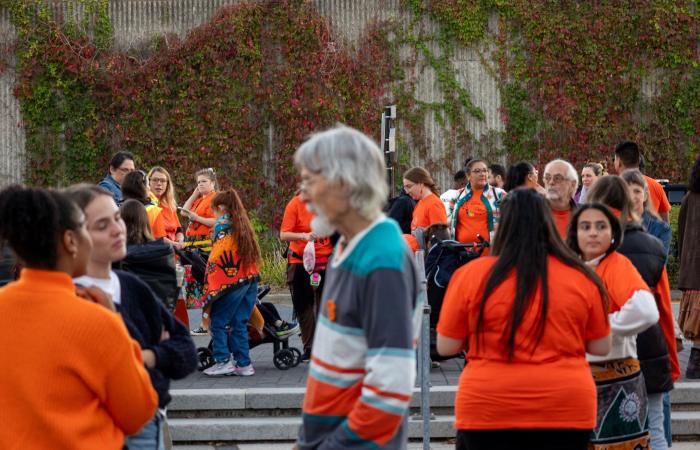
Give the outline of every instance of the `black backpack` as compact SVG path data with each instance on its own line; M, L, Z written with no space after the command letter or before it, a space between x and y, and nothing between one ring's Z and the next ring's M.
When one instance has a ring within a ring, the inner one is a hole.
M169 310L173 311L178 295L178 291L175 267L175 250L169 245L161 239L137 245L128 245L127 250L127 256L117 264L119 269L132 273L144 281L163 302Z

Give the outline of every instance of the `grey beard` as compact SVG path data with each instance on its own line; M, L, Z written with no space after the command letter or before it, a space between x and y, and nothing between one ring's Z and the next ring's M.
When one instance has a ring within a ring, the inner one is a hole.
M331 236L335 231L335 227L329 222L325 216L321 215L317 212L315 217L312 219L311 224L312 233L319 238L323 238Z

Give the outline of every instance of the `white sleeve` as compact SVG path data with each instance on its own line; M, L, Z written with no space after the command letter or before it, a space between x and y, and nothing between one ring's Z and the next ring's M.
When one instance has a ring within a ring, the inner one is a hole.
M609 314L609 319L611 327L612 333L617 335L628 336L635 335L643 331L659 321L659 312L653 295L648 290L637 290L633 294L622 307L619 311Z

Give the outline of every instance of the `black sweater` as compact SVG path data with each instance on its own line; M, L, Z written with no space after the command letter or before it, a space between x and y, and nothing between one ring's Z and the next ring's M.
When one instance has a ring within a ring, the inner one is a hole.
M640 223L634 222L627 224L622 243L617 251L629 259L652 291L655 291L663 272L666 258L665 248L660 240L644 231ZM671 391L673 388L669 352L661 326L658 322L637 336L637 351L648 394Z
M118 270L114 270L120 282L121 292L121 302L117 307L123 318L131 337L140 343L142 349L150 349L156 354L156 366L148 369L152 384L158 395L160 408L165 407L171 399L169 392L170 379L182 379L197 369L197 355L196 348L190 336L189 330L169 313L161 301L157 299L152 290L142 281L132 274ZM164 328L171 336L167 340L160 342L161 335Z

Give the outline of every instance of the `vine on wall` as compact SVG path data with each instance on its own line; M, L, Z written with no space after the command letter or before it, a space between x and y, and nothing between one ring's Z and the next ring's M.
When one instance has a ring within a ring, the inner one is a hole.
M54 185L101 178L109 155L118 148L135 151L142 166L161 164L172 169L177 185L189 186L195 169L216 166L226 182L242 190L246 203L271 225L282 212L280 206L295 186L291 154L309 133L342 121L377 136L378 110L391 101L396 102L406 131L398 144L431 169L460 166L459 155L506 152L510 160L529 159L539 163L560 155L577 163L609 157L613 144L622 139L636 139L646 150L651 175L683 180L688 161L700 146L700 69L698 63L698 1L636 0L624 7L610 2L553 2L545 0L403 0L401 4L411 18L405 27L397 22L371 25L355 51L336 43L324 19L304 0L248 2L220 10L210 21L190 32L185 40L166 35L138 53L113 52L107 0L76 0L81 12L57 14L54 2L43 0L0 0L0 5L10 9L19 36L14 51L19 76L16 88L27 137L28 181L39 184ZM452 57L463 47L476 48L500 87L504 135L483 137L477 143L466 123L485 119L461 81ZM424 68L433 69L443 99L429 103L417 98L418 81ZM426 117L434 115L445 136L444 149L433 150L425 132ZM441 25L433 32L426 32L422 22L427 17ZM499 19L496 33L486 28L495 14ZM413 56L401 59L399 50L409 48ZM651 86L652 95L644 95L643 84Z
M356 52L336 45L324 19L307 3L301 0L251 2L221 9L210 21L195 29L182 42L172 35L159 40L144 56L106 51L101 45L110 39L78 25L55 20L42 2L38 1L13 6L15 22L22 31L17 89L27 133L27 150L30 160L28 179L37 184L54 185L101 178L110 154L118 148L135 152L140 167L160 164L171 170L177 186L193 186L193 172L203 167L215 167L224 185L233 185L241 192L247 206L269 225L277 222L283 211L281 207L295 189L296 178L291 159L296 148L310 134L341 121L373 135L377 133L378 112L384 104L384 87L394 76L385 35L377 26L368 30ZM106 0L88 12L87 24L101 23L106 14Z

